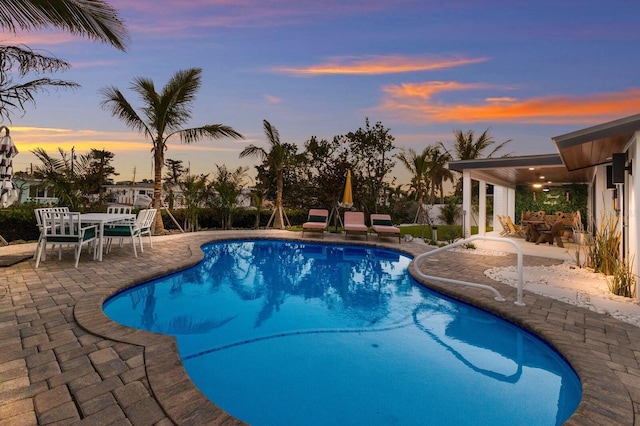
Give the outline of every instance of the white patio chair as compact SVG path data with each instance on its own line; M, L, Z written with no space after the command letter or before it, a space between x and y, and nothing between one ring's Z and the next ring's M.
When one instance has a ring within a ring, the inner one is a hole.
M143 223L140 228L140 232L139 237L140 241L141 251L143 251L143 241L142 237L148 234L150 247L153 248L152 241L152 229L155 219L156 219L157 209L147 209L147 215Z
M125 238L131 238L134 254L137 259L137 252L135 239L140 236L140 232L145 222L147 215L147 210L140 210L134 219L124 221L120 221L113 225L104 228L104 232L103 236L106 240L106 251L108 254L111 250L113 239L118 238L119 240L119 246L122 247Z
M110 214L131 214L132 208L131 206L109 206L107 209L107 213Z
M158 209L144 209L139 211L137 217L133 220L126 222L121 222L113 226L104 229L104 236L107 240L106 252L109 253L111 250L113 238L120 238L120 247L125 238L131 238L135 257L137 258L137 252L135 240L137 237L139 240L141 253L144 251L143 242L143 236L148 234L150 245L152 248L151 229L157 210Z
M40 246L44 238L45 234L45 230L43 217L45 212L69 212L69 207L48 207L44 208L35 209L34 212L36 219L36 223L40 232L40 235L36 247L34 254L33 259L37 259L36 258L40 249ZM44 261L46 256L46 252L43 252L43 256L42 260ZM52 245L52 248L55 249L55 245Z
M62 245L74 246L75 260L75 266L77 269L83 244L93 243L95 260L97 247L96 241L97 237L97 225L92 225L84 227L81 226L80 213L76 212L65 212L45 211L42 217L42 225L45 232L37 254L35 267L38 267L41 259L44 260L47 245L59 246L59 252L58 256L60 261L62 254Z

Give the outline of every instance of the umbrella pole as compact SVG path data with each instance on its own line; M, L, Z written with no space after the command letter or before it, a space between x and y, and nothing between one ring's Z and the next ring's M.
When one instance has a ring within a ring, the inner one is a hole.
M340 222L340 226L344 227L339 212L337 203L336 205L334 205L330 215L330 217L333 216L334 226L334 231L337 232L338 228L338 222Z

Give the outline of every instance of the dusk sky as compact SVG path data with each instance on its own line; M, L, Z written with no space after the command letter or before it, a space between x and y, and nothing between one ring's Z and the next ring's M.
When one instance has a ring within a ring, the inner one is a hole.
M152 178L151 142L100 108L99 89L112 84L122 90L132 103L139 105L136 95L128 89L133 78L141 76L153 79L159 92L174 71L194 67L203 68L202 81L189 127L219 123L231 126L245 136L246 140L205 140L192 145L181 145L178 137L170 141L165 157L183 161L195 173L212 173L218 163L229 167L248 166L252 177L257 160L237 158L239 153L248 143L268 147L261 125L264 118L279 130L282 141L302 145L312 136L328 139L365 126L365 117L390 129L398 147L418 150L441 141L451 147L454 129L473 130L478 135L488 128L497 143L512 139L505 152L517 155L555 153L552 137L640 112L639 0L432 1L428 0L321 0L111 0L129 29L131 38L127 52L61 32L4 33L2 44L24 43L35 49L42 49L72 64L71 70L49 76L79 82L81 89L38 94L36 108L28 106L25 116L14 115L9 128L20 153L14 160L14 170L24 170L37 161L29 151L40 147L57 156L58 147L84 155L92 148L115 152L116 180L137 179ZM403 167L398 165L394 173L401 184L409 181Z

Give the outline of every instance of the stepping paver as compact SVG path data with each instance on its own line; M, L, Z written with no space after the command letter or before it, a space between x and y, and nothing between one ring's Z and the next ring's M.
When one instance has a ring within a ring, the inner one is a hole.
M300 234L280 231L226 231L198 233L155 238L153 249L147 249L136 259L132 257L130 247L116 248L100 262L92 261L90 254L83 252L78 269L74 268L72 256L64 256L61 262L53 255L36 270L32 259L0 270L0 421L2 425L69 424L99 425L108 424L158 425L183 424L242 424L203 396L189 379L181 365L173 338L129 329L113 323L101 312L102 301L118 289L195 264L202 259L201 244L217 239L264 237L300 239ZM612 318L525 291L525 307L514 306L516 290L485 277L483 271L490 267L515 265L515 255L492 257L446 252L436 256L439 260L411 267L429 268L429 274L494 285L509 301L502 303L493 300L493 295L483 290L448 285L435 281L424 282L431 288L487 309L539 334L562 352L580 375L584 388L583 402L568 424L640 424L640 329ZM373 241L365 244L395 248L416 255L430 249L422 244L390 241L380 244ZM553 265L557 260L525 256L525 265ZM343 243L345 237L327 234L323 241Z

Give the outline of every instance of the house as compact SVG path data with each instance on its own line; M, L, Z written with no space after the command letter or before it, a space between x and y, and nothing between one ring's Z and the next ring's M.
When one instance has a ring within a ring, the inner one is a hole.
M133 205L141 199L147 200L150 202L153 198L153 183L138 183L126 181L115 184L103 185L105 192L105 199L109 202L125 205Z
M557 151L553 154L457 161L449 162L449 169L463 173L463 230L465 237L470 236L470 221L472 180L479 182L479 211L486 211L486 184L494 185L493 210L495 215L515 215L515 186L540 184L542 175L545 185L556 185L566 183L582 183L588 185L588 214L597 228L604 213L618 216L622 239L621 256L633 261L632 271L635 276L640 276L640 218L638 214L640 209L640 114L638 114L551 138ZM486 218L481 214L478 225L480 235L486 234Z
M57 204L59 200L55 195L53 188L49 186L41 179L37 179L27 174L16 173L13 178L13 183L18 195L18 199L15 204L21 204L27 202L34 202L40 204Z

